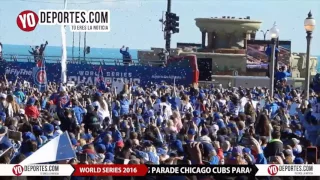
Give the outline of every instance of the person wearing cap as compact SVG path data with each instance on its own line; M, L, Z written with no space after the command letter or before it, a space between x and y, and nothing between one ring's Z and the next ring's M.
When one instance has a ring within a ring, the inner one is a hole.
M195 124L196 126L200 126L199 125L201 122L201 117L200 119L201 112L197 110L194 110L192 114L193 114L193 116L192 120Z
M26 156L27 157L31 155L35 152L37 151L38 147L36 139L34 135L30 132L23 134L23 140L24 140L21 145L20 152Z
M293 148L291 149L297 153L301 153L302 151L302 147L299 143L301 142L296 138L291 138L289 141L289 145Z
M35 98L31 97L27 102L27 104L25 108L25 113L29 119L30 118L37 119L40 115L40 113L37 107L36 105L35 107L35 102L36 102Z
M76 152L78 148L77 148L79 145L79 143L76 138L71 138L70 140L73 148Z
M83 108L79 102L77 100L73 99L72 100L72 109L74 113L76 119L79 125L81 124L83 119L83 114L84 116L85 112Z
M54 126L52 124L46 123L42 126L44 135L46 136L49 141L53 139L54 137L53 132L54 134Z
M189 138L185 141L188 143L194 142L195 141L195 137L197 133L196 129L192 128L190 128L187 133L188 137Z
M249 164L255 164L256 162L255 161L255 157L252 155L251 150L250 148L244 148L243 151L244 157Z
M157 154L159 157L159 163L165 162L165 159L166 161L169 157L167 154L166 150L162 148L157 148Z
M33 129L33 132L36 138L38 145L38 147L40 147L44 144L46 143L47 139L44 135L43 137L43 131L39 125L34 125L32 129Z

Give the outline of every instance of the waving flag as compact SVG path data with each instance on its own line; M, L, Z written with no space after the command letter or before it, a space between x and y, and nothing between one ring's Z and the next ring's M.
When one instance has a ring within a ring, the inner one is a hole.
M105 85L103 73L102 66L100 66L98 72L99 77L98 80L98 88L101 92L102 91L106 90L106 85Z
M36 65L37 66L33 68L33 79L34 83L38 88L40 92L42 92L46 90L47 82L47 77L45 67L45 61L43 60L41 60L41 63L37 63Z

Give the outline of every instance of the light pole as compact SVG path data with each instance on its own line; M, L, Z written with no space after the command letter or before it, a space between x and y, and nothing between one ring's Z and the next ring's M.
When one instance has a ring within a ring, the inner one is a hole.
M278 39L279 34L279 30L276 25L276 23L274 23L273 27L269 30L271 38L271 57L269 65L270 75L270 95L272 99L274 96L274 85L275 85L274 81L275 75L275 57L276 41L277 37Z
M266 36L269 31L269 30L264 31L262 30L259 31L263 33L264 41L266 40Z
M259 31L262 32L264 39L265 42L266 40L266 36L269 31L269 30L264 31L262 30ZM266 51L266 44L264 47L264 51Z
M315 28L316 23L315 20L316 19L313 19L311 11L308 13L308 17L305 19L304 24L305 29L307 34L306 38L307 40L307 44L306 61L306 67L305 84L305 90L306 100L309 100L309 96L310 78L310 46L312 37L312 33Z

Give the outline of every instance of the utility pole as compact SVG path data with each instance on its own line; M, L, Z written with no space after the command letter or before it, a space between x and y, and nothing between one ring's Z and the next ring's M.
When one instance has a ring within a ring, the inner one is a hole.
M166 29L165 27L166 35L166 43L165 45L166 49L169 53L170 54L171 37L171 35L170 31L167 27L168 23L167 25L168 20L167 17L169 16L167 16L170 12L171 14L171 0L167 0L167 5L166 20Z

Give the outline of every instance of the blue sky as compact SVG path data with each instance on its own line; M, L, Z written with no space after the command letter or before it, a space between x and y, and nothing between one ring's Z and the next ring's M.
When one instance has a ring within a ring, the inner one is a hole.
M320 0L248 0L244 1L238 0L172 0L172 11L176 13L180 16L180 33L173 35L172 42L172 46L178 42L189 42L200 43L201 39L201 34L199 30L195 25L195 18L202 17L214 17L229 16L242 17L251 16L251 19L259 20L263 21L261 29L265 30L271 28L275 20L280 30L280 39L285 40L292 40L292 50L295 52L305 52L306 46L305 33L303 25L304 20L307 16L308 11L312 10L314 18L320 22ZM151 47L164 47L164 42L159 21L162 15L162 11L166 11L166 0L69 0L68 9L81 9L85 10L104 9L109 9L111 12L111 32L107 33L87 33L87 45L94 47L117 48L125 45L137 49L148 49ZM60 26L38 26L34 32L24 32L19 29L16 24L17 15L22 11L28 9L37 12L41 9L63 9L63 0L0 0L0 41L5 44L13 44L32 45L39 44L48 39L49 44L57 46L61 45ZM311 50L312 54L320 54L320 27L316 27ZM68 46L72 46L72 34L67 27L67 42ZM262 33L259 32L257 38L262 38ZM76 34L76 42L78 42L78 35Z

